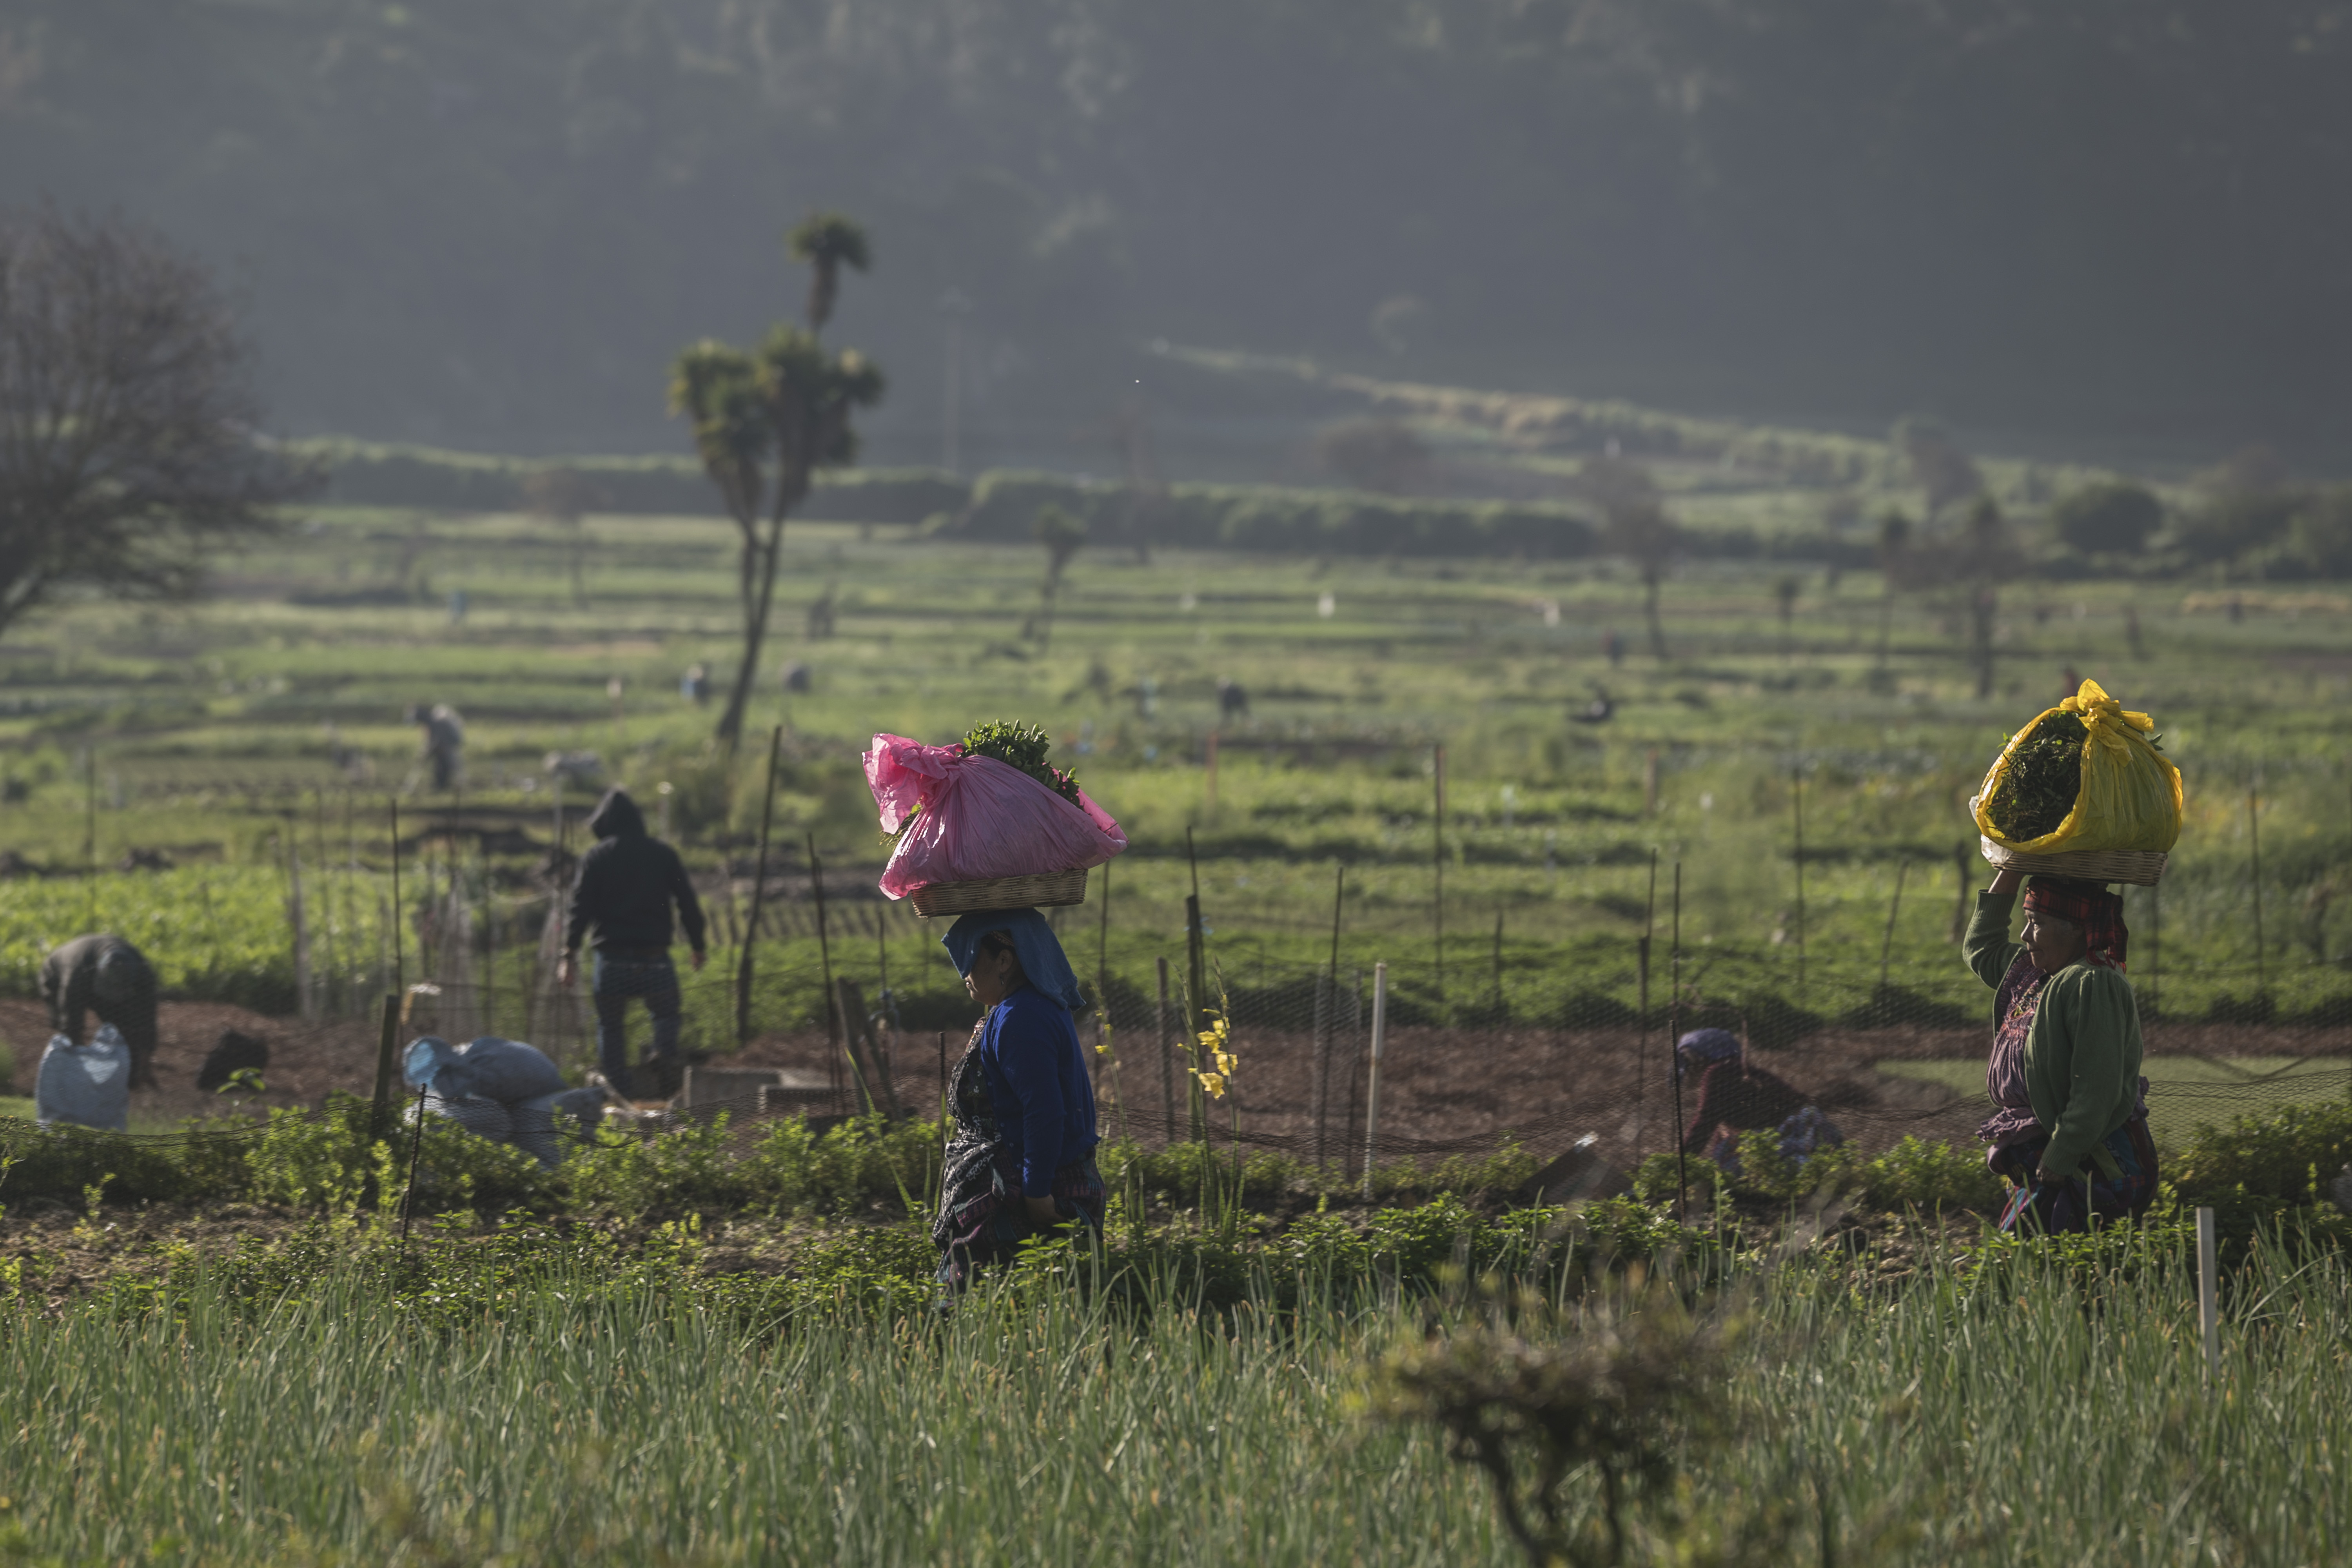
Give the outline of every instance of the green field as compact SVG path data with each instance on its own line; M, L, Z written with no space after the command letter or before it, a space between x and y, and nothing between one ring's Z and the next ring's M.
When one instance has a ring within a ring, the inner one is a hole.
M2211 593L2179 584L2013 584L2004 592L1996 698L1974 700L1950 605L1933 593L1900 595L1883 670L1875 574L1806 570L1784 629L1770 564L1694 561L1664 588L1668 659L1601 658L1605 630L1643 647L1638 586L1615 563L1315 560L1087 552L1072 569L1048 651L1018 635L1036 599L1037 552L919 540L901 528L795 523L752 721L788 725L776 853L797 869L808 835L836 867L879 863L856 752L879 729L943 741L985 715L1038 720L1136 842L1114 870L1113 967L1138 975L1181 938L1184 833L1194 831L1213 946L1232 967L1328 957L1333 868L1347 862L1346 961L1390 960L1433 996L1435 852L1443 840L1448 1005L1490 987L1498 917L1507 988L1558 989L1564 957L1591 989L1629 993L1654 850L1661 943L1681 863L1681 936L1700 987L1720 996L1786 995L1833 1014L1875 989L1897 867L1908 866L1885 972L1898 987L1974 1009L1948 943L1966 799L2002 735L2053 698L2069 666L2153 711L2189 784L2189 822L2157 911L2144 890L2129 894L2143 994L2178 1015L2294 1013L2344 992L2345 900L2336 897L2352 818L2337 705L2352 670L2352 620L2329 595L2241 590L2235 619ZM732 637L727 529L694 519L605 518L589 523L585 606L571 602L565 537L520 518L320 508L293 535L232 565L215 601L165 610L89 605L40 621L0 645L0 847L63 872L160 848L187 869L163 877L15 885L0 958L21 986L38 945L88 923L148 923L193 994L291 985L279 892L289 837L326 891L349 973L383 962L386 795L417 779L407 702L453 701L468 720L467 805L503 809L544 840L547 752L589 750L640 793L669 782L676 832L698 865L748 854L760 815L761 746L730 759L706 746L712 717L677 698L679 671L701 659L725 679ZM479 884L509 942L535 940L540 906L511 868ZM839 615L833 637L802 637L798 612L830 584ZM2248 805L2257 785L2263 863L2258 949ZM1449 785L1442 837L1433 820L1433 747L1445 746ZM1219 721L1217 679L1250 691L1248 718ZM775 672L788 659L814 668L814 690L787 696ZM1807 860L1801 908L1792 860L1800 774ZM1604 725L1567 721L1600 689L1617 704ZM2136 607L2144 657L2135 656L2121 616ZM444 596L460 588L469 607L453 625ZM1205 752L1219 732L1213 801Z
M1482 1481L1426 1427L1364 1418L1384 1354L1478 1353L1489 1309L1424 1274L1403 1300L1312 1268L1266 1275L1223 1307L1195 1308L1177 1273L1096 1274L1085 1260L1039 1257L1024 1279L940 1318L862 1300L881 1254L837 1251L824 1282L730 1273L699 1234L677 1227L631 1257L597 1237L531 1230L398 1242L364 1227L315 1230L216 1264L187 1256L46 1317L15 1317L0 1344L15 1443L6 1473L5 1549L30 1562L323 1563L1517 1563ZM1696 1401L1634 1424L1660 1443L1666 1485L1624 1514L1642 1560L2040 1564L2329 1562L2352 1546L2340 1399L2348 1294L2340 1257L2297 1265L2263 1249L2226 1295L2220 1384L2205 1388L2181 1227L2073 1258L2004 1251L1956 1268L1927 1235L1913 1260L1875 1275L1826 1252L1789 1264L1701 1252L1676 1264L1705 1311L1740 1324L1722 1355L1686 1363ZM1609 1292L1574 1269L1535 1276L1513 1319L1528 1334L1609 1356ZM1562 1487L1570 1527L1598 1533L1599 1485L1575 1474Z

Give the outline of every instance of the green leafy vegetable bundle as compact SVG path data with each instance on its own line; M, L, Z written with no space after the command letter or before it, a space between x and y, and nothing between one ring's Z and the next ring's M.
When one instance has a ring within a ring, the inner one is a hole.
M2054 710L2042 719L2011 752L2009 764L1984 802L1987 813L2004 836L2017 841L2035 839L2055 831L2073 809L2082 790L2084 748L2089 733L2083 721L2072 713Z

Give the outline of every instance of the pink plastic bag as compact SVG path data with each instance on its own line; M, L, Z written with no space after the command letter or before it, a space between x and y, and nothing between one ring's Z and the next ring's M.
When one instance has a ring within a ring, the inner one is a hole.
M895 735L878 734L863 760L884 833L895 833L911 814L915 822L900 838L880 879L880 889L895 900L925 885L1082 869L1105 863L1127 847L1127 839L1112 818L1081 792L1082 805L1072 803L1020 770L991 758L963 755L958 746L929 746Z

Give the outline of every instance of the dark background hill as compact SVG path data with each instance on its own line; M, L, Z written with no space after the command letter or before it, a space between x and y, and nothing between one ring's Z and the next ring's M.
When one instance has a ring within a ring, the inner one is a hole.
M703 333L745 338L799 300L779 237L806 209L837 205L869 223L880 265L848 289L835 336L877 353L895 379L868 449L877 461L935 458L942 403L942 291L970 296L966 461L1116 468L1104 419L1145 378L1171 469L1245 477L1279 466L1286 407L1142 353L1152 340L1308 354L1396 377L1622 396L1701 411L1884 427L1905 410L2098 448L2206 454L2262 439L2317 468L2352 404L2347 174L2352 173L2352 4L2278 0L14 0L0 11L0 199L109 208L156 223L231 269L262 338L276 418L288 428L519 451L683 449L659 403L668 355Z

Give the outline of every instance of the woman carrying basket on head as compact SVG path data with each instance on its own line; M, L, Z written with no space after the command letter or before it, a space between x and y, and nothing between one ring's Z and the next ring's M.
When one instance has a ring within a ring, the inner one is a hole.
M1034 909L972 912L959 919L941 940L983 1016L950 1081L950 1107L957 1131L945 1156L941 1200L932 1235L941 1252L939 1280L961 1291L984 1267L1014 1259L1024 1240L1060 1231L1074 1220L1099 1231L1108 1194L1093 1157L1098 1140L1093 1091L1072 1015L1086 1005L1063 950L1043 916Z
M2142 1040L2136 999L2125 974L2127 938L2121 897L2097 882L2044 876L2027 879L2005 867L1979 897L1963 944L1969 966L1996 993L1994 1037L1986 1084L1996 1110L1978 1132L1990 1146L1987 1166L2013 1185L2046 1231L2080 1231L2146 1212L2155 1196L2158 1161L2147 1130ZM2021 882L2027 918L2021 943L2006 940Z

